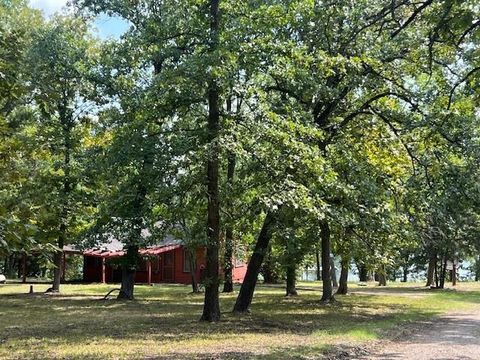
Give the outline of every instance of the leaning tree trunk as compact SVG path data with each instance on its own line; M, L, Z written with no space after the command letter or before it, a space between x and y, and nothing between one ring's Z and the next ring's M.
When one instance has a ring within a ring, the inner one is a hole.
M223 292L228 293L233 291L233 225L230 221L226 229L225 245L224 264L224 283ZM233 185L236 160L234 153L230 153L228 157L227 174L227 180L228 186L230 193L233 189ZM228 204L230 213L233 213L233 208L232 201L229 199ZM231 100L227 104L227 111L231 110Z
M298 295L296 288L296 268L295 264L288 264L286 267L286 296L294 296Z
M273 227L275 222L275 215L269 211L265 218L252 255L247 267L247 271L235 304L233 311L235 313L247 313L251 304L257 280L263 260L267 251L270 240L271 240Z
M328 222L325 218L320 224L321 232L321 247L322 251L321 255L322 261L322 295L321 302L328 303L334 301L333 290L331 280L330 267L331 269L330 260L330 253L331 247L330 230Z
M122 267L122 273L121 288L117 299L134 300L134 288L136 269L137 262L138 256L138 246L128 246L126 255L124 257Z
M434 281L435 269L437 261L436 255L432 255L429 260L428 268L427 273L427 280L426 287L429 287L433 285Z
M349 265L349 261L348 257L343 256L345 257L342 257L341 266L341 271L339 285L336 294L342 295L346 295L348 292L348 279Z
M214 75L211 75L208 81L208 121L207 123L209 148L207 166L207 235L208 239L206 248L205 289L204 306L202 315L200 320L204 321L215 322L219 321L221 315L219 301L219 241L220 229L219 196L219 133L220 129L219 90L217 80ZM218 47L219 39L219 0L210 0L210 45L209 52L214 53ZM216 72L212 70L212 74Z

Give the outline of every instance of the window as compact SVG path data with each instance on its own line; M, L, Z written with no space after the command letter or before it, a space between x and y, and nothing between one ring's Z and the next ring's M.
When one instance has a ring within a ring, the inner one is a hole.
M190 273L191 271L191 264L189 250L188 250L185 248L184 247L183 254L183 272Z

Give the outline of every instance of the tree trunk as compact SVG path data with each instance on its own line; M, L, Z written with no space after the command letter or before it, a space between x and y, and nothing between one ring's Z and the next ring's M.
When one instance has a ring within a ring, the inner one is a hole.
M286 296L294 296L298 295L296 288L296 268L295 264L288 264L286 267Z
M226 229L225 247L224 264L224 283L223 292L226 293L233 292L233 241L233 225L230 221ZM227 183L229 192L233 191L233 185L236 161L235 153L230 153L228 157L227 174ZM230 213L234 212L232 202L230 199L228 203ZM227 111L231 110L231 100L227 104Z
M219 91L216 76L211 74L208 83L208 137L209 147L207 167L207 235L205 279L205 294L203 312L200 321L218 322L221 316L219 301L219 246L220 224L219 201L219 137L220 123L219 100ZM210 0L210 53L215 52L218 47L219 39L219 0ZM212 69L212 73L216 72Z
M61 279L63 271L63 249L65 241L65 237L66 227L63 223L60 228L61 228L61 234L58 240L57 245L60 250L56 251L54 255L53 261L55 266L53 276L54 274L53 281L51 291L54 292L60 292L60 287Z
M337 276L336 271L335 265L334 258L333 256L330 257L331 271L331 276L332 284L334 288L338 288Z
M125 256L124 262L122 265L122 275L121 288L117 299L121 299L134 300L134 288L136 269L137 262L138 256L138 246L132 245L127 247L127 252Z
M385 274L381 273L379 274L379 278L378 282L379 281L378 285L381 286L386 286L387 284L386 278Z
M405 282L405 284L408 280L408 272L409 274L408 268L409 267L405 266L403 268L403 277L402 282Z
M196 248L195 250L191 250L189 249L187 253L188 253L188 260L190 264L190 272L192 284L192 292L194 293L198 293L200 292L198 282L196 275L197 268L195 256L196 252Z
M437 262L436 255L432 255L430 258L428 266L427 275L427 281L426 286L429 287L433 285L434 279L435 270L436 262Z
M321 247L322 251L321 255L322 263L322 295L321 302L328 303L334 301L333 291L332 287L330 269L330 253L331 247L330 230L328 222L325 218L320 224L321 232Z
M378 285L381 286L385 286L387 285L386 272L384 266L382 266L382 268L377 272L378 276Z
M55 264L53 283L51 288L53 292L60 292L60 285L63 272L63 248L67 239L67 225L68 223L70 196L72 188L72 184L70 176L71 172L71 151L73 146L71 136L73 124L72 115L69 110L65 98L62 105L59 108L59 115L63 130L64 147L63 152L63 168L64 172L62 194L62 208L60 216L60 233L57 245L59 249L54 255L54 266Z
M336 294L342 295L346 295L348 292L348 280L349 264L349 260L346 256L342 257L341 266L341 271L339 285Z
M22 260L22 283L26 283L27 273L27 257L26 253L23 253Z
M367 282L368 280L368 272L366 266L362 264L358 265L357 265L359 273L359 281L362 282Z
M271 239L273 227L275 223L275 215L269 211L265 218L252 255L247 267L247 271L235 304L233 311L235 313L247 313L251 304L258 276L263 261L268 248L269 243Z
M445 285L446 272L447 262L447 257L448 256L444 255L442 261L443 259L443 262L441 266L440 281L439 287L440 289L444 289Z
M321 271L320 256L320 252L317 246L315 250L316 264L316 277L317 281L320 281L321 279Z

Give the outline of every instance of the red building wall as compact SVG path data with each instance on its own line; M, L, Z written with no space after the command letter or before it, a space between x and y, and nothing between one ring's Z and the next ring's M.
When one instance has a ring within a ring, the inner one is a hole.
M191 274L188 270L188 266L185 266L185 251L184 246L171 251L163 253L158 256L151 259L151 283L168 283L191 284ZM84 256L84 281L91 282L102 282L102 257ZM198 249L196 253L196 260L197 264L196 275L197 281L201 281L206 262L205 253L205 249ZM105 278L106 282L117 282L121 281L120 269L114 269L109 265L107 260L105 268ZM147 263L143 262L135 274L135 283L148 283L148 270ZM241 263L236 265L233 270L233 281L237 283L241 283L245 276L247 268L246 264ZM220 271L221 276L223 271Z

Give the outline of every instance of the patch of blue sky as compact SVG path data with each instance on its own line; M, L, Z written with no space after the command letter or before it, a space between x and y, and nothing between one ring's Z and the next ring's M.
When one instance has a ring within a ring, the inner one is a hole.
M99 37L103 39L108 39L110 38L117 39L128 30L130 26L128 22L118 17L109 16L105 14L102 14L97 17L92 25L92 32ZM57 13L68 12L67 0L30 0L29 3L31 7L41 10L45 17L49 17Z

